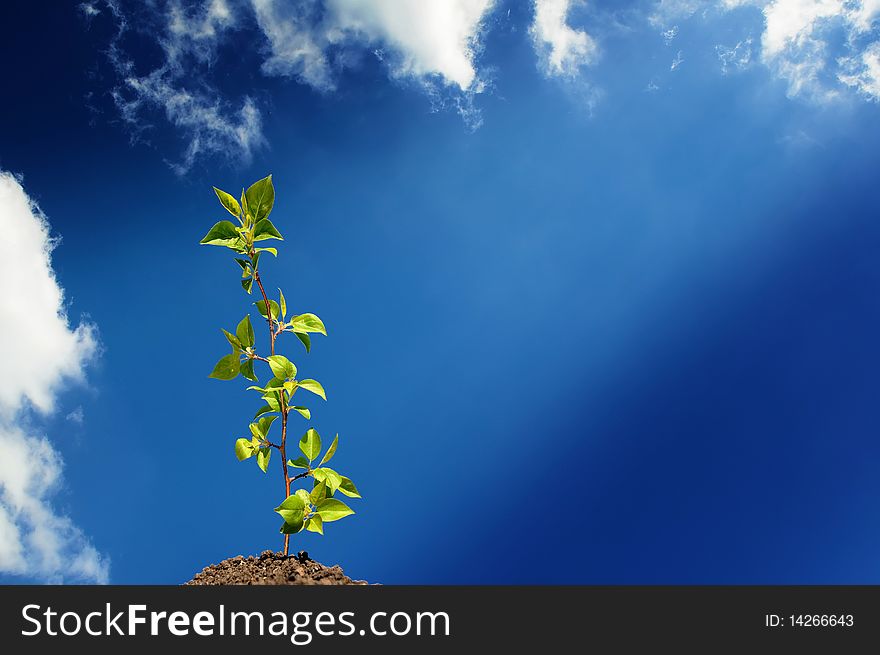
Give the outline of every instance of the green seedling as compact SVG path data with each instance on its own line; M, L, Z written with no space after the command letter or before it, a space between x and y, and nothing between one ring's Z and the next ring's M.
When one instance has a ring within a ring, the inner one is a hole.
M360 498L360 494L351 480L327 466L338 448L338 433L324 452L321 438L316 430L308 428L297 443L301 454L288 460L288 438L293 418L311 420L311 410L294 396L300 390L327 401L324 387L317 380L299 377L297 367L289 358L275 352L279 339L283 333L291 333L309 354L312 334L327 335L325 325L316 314L306 313L288 316L286 299L280 287L278 301L268 298L261 275L260 258L267 253L277 258L275 247L257 247L261 242L284 239L269 217L274 205L275 193L271 175L242 191L240 200L219 189L214 190L221 204L237 221L223 220L213 226L199 243L225 247L236 253L235 261L240 268L242 289L250 295L256 286L262 299L253 303L268 327L268 351L258 352L254 328L248 313L233 331L222 330L232 351L218 361L209 377L224 380L234 380L240 375L255 384L246 389L258 392L263 402L249 425L249 435L237 439L233 450L240 461L253 458L263 473L267 472L272 453L277 450L281 460L285 493L284 500L274 509L283 519L280 531L283 535L285 556L289 554L290 535L305 530L323 534L324 525L355 513L337 495ZM256 361L266 364L272 377L263 384L259 383L255 366ZM280 417L280 436L274 440L270 433L274 423ZM292 491L293 483L309 483L310 489L302 488Z

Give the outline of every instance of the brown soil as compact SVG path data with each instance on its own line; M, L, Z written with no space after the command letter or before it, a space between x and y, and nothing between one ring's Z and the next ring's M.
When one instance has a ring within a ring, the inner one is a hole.
M310 559L304 551L295 556L286 557L280 552L265 551L259 556L238 556L207 567L195 575L186 585L346 585L350 584L363 585L368 583L362 581L355 581L346 576L339 566L327 567Z

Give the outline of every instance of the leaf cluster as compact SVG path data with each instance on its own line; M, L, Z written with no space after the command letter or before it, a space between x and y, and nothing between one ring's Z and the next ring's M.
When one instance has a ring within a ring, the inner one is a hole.
M312 477L312 490L299 489L274 509L285 520L280 531L286 534L296 533L304 529L323 534L323 524L338 520L354 513L346 504L333 496L337 493L354 498L361 498L360 494L352 481L326 465L336 452L339 438L337 434L317 464L313 464L322 450L321 439L316 430L309 428L300 440L299 447L303 455L294 460L287 460L287 466L305 471L297 476L303 478Z

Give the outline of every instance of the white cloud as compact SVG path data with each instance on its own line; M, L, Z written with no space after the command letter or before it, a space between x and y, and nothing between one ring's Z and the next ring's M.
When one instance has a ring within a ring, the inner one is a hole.
M844 0L777 0L768 4L764 9L766 25L762 40L763 57L770 58L778 56L787 49L800 49L814 45L814 34L821 20L841 15L844 7Z
M577 30L568 25L567 21L571 8L585 3L580 0L534 0L534 18L530 31L535 47L540 56L547 74L555 76L574 76L579 68L592 62L597 54L597 47L593 39L584 30Z
M18 181L8 173L0 172L0 215L2 219L5 252L0 261L0 278L3 282L3 291L0 295L0 322L4 335L0 342L0 358L7 372L0 376L0 419L9 420L28 402L43 413L53 410L55 392L66 379L80 379L82 364L95 349L93 329L84 323L72 330L64 312L63 293L55 279L50 260L50 254L55 242L50 238L47 220L29 200Z
M880 101L880 43L875 42L869 46L860 54L845 58L840 61L842 71L838 77L843 83L856 89L871 100Z
M72 327L65 312L63 292L56 279L51 264L51 252L56 243L50 238L47 220L27 196L18 180L8 173L0 172L0 223L3 227L6 252L0 260L0 327L4 336L0 343L0 360L4 361L6 373L0 377L0 550L0 572L38 577L50 581L76 580L106 582L108 574L107 560L96 551L76 525L51 505L52 496L60 483L63 465L48 439L30 426L29 416L32 410L45 414L53 410L57 393L64 382L81 380L84 366L96 349L94 329L85 323Z
M836 98L848 86L870 99L880 100L880 49L878 45L877 20L880 15L880 0L656 0L648 17L650 24L663 29L676 21L686 20L698 14L705 18L712 18L740 9L750 12L761 21L760 47L753 47L752 36L741 38L734 48L717 44L716 49L723 73L744 68L757 58L775 74L787 83L789 95L805 97L820 101Z
M319 26L319 7L311 1L294 4L277 2L273 0L251 0L259 27L268 42L269 53L262 65L263 72L268 75L291 76L319 90L328 91L334 89L335 85L326 51L330 44L325 30Z
M425 2L421 0L327 0L327 7L332 15L331 29L362 39L369 44L381 44L396 54L391 60L391 69L394 76L421 78L438 74L447 84L458 86L463 91L470 89L477 78L474 62L475 54L479 50L482 27L486 17L494 5L494 0L445 0L441 2Z
M79 10L87 20L101 13L94 3L84 2L78 5Z
M872 25L880 10L880 1L853 2L845 0L775 0L764 6L765 28L762 38L762 59L789 82L789 94L794 95L802 93L822 99L837 96L834 80L842 81L876 98L876 89L870 84L872 55L876 48L876 35L872 38L870 33ZM839 43L842 34L844 43Z
M294 3L277 0L209 0L196 4L167 0L142 7L139 21L147 20L148 25L134 24L117 0L102 0L118 29L107 53L120 81L110 94L136 139L144 139L152 127L152 115L159 114L180 130L188 142L181 160L171 164L180 174L185 172L203 155L218 154L247 164L256 150L265 144L260 110L250 92L229 103L212 80L217 58L224 44L262 57L261 70L264 75L290 77L323 92L335 90L337 73L352 59L352 54L371 50L387 65L392 78L416 80L430 96L433 108L453 106L472 128L480 123L479 111L473 106L473 96L485 90L487 84L479 75L476 59L481 51L484 28L496 0L445 0L436 3L419 0L304 0ZM163 60L146 70L125 41L130 38L146 38L160 45ZM231 35L255 23L259 33L234 40ZM94 2L87 4L96 13L100 13Z
M880 0L727 0L720 3L725 10L747 7L760 9L763 20L760 51L761 61L788 83L788 95L809 97L819 101L836 98L846 86L855 88L869 98L880 99L876 82L877 33L874 28L880 12ZM726 66L733 61L722 58L722 64ZM725 53L737 59L737 54Z
M420 0L327 0L320 6L314 0L293 5L275 0L251 0L259 26L267 39L269 55L263 64L263 71L270 75L294 76L321 91L335 88L331 62L331 52L345 47L379 49L393 77L421 80L435 77L463 91L471 90L478 80L475 63L486 18L494 5L495 0L445 0L441 2L424 2Z

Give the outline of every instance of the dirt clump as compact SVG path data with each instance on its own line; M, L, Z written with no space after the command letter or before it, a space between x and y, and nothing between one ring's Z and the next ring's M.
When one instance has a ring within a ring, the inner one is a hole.
M327 567L311 559L304 550L297 555L285 557L282 553L267 550L258 556L237 556L206 567L185 585L366 585L365 581L353 580L344 574L343 570L338 566Z

